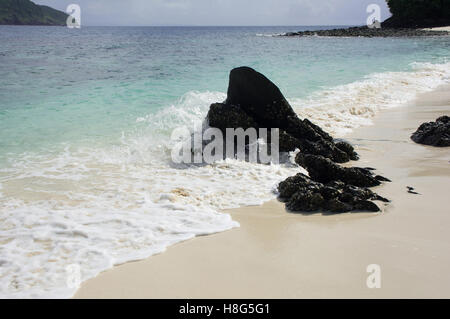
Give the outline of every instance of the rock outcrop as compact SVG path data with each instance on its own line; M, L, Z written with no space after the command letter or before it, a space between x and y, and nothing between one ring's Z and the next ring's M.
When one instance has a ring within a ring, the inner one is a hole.
M341 166L322 156L298 153L296 157L295 162L304 168L309 172L309 177L302 174L291 177L279 184L278 188L280 198L287 202L286 207L293 211L312 212L322 210L334 213L343 213L353 211L362 211L379 212L380 208L376 204L370 201L375 200L385 202L390 201L378 195L367 188L377 186L389 180L387 178L371 173L375 169L354 167L346 168Z
M366 188L379 185L388 179L372 174L373 169L356 167L346 168L337 165L352 160L358 160L358 156L351 144L341 141L336 141L327 133L307 119L300 119L284 97L277 86L263 75L248 67L242 67L231 70L227 98L225 102L212 104L207 116L208 126L220 129L225 137L227 128L256 128L279 128L279 151L286 152L300 150L295 159L296 163L308 171L309 177L301 174L291 177L279 184L278 188L280 199L287 202L287 208L293 211L300 212L328 211L332 213L340 213L352 211L366 211L377 212L381 209L371 200L389 201Z
M445 36L449 35L450 33L445 31L436 31L424 30L421 28L426 28L441 27L450 25L450 0L435 0L431 1L419 0L386 0L392 14L393 15L380 24L381 28L370 28L366 26L336 29L311 31L291 32L284 35L287 36L313 36L336 37L400 37Z
M304 36L337 37L368 37L370 38L375 37L412 37L435 36L446 36L450 34L449 32L443 31L429 31L420 29L410 28L369 28L366 26L361 27L355 27L336 29L322 30L291 32L281 35L282 36L295 36L299 37Z
M429 145L433 146L442 147L450 146L450 116L441 116L434 122L423 123L416 132L412 134L411 139L415 142L421 144Z
M376 194L367 188L363 188L348 184L341 181L333 181L326 184L314 181L306 175L300 173L295 176L291 177L280 183L278 187L280 199L286 202L286 207L290 210L310 213L321 210L333 213L343 213L357 210L362 211L379 212L380 208L370 200L376 200L384 202L389 202L388 200Z
M279 128L280 134L279 151L284 152L294 151L297 147L305 153L321 155L336 162L342 163L359 158L350 144L343 142L336 143L330 135L307 119L301 120L296 114L276 85L260 73L248 67L241 67L231 70L227 98L226 102L212 104L207 116L209 126L219 128L225 136L225 128L242 128L246 129L250 127L258 128Z

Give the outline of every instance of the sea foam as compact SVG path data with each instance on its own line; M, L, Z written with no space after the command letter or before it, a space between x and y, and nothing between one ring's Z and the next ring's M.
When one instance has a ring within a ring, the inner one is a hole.
M372 119L376 113L383 109L402 105L414 99L418 94L430 91L443 84L450 82L450 63L437 64L425 63L412 63L412 72L387 72L368 75L364 80L319 91L305 99L290 99L291 104L300 117L309 119L336 137L342 137L361 126L372 124Z
M139 260L164 251L168 246L194 237L223 231L240 226L229 215L218 211L248 205L258 205L275 197L275 187L281 180L302 170L291 163L280 165L259 165L228 159L209 165L193 165L175 166L170 160L170 130L180 125L188 125L202 121L211 102L223 97L222 93L206 93L190 92L177 103L159 113L137 120L149 123L148 127L139 133L124 134L118 145L102 148L74 148L68 145L63 152L44 154L27 153L0 171L0 181L4 187L5 197L0 198L0 214L2 221L0 228L0 297L27 298L71 297L77 289L73 285L73 269L80 269L80 280L84 281L113 266L135 260Z

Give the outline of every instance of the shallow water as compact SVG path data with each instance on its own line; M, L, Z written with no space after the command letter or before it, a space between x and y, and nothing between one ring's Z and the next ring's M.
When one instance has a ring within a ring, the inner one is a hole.
M170 134L175 128L201 122L211 103L225 100L229 72L233 67L248 65L265 74L277 84L301 117L307 117L337 137L342 137L356 127L371 124L371 119L380 109L394 107L414 98L417 93L428 91L450 81L450 37L396 39L336 38L280 38L267 35L306 29L301 27L86 27L79 30L54 27L0 27L0 183L0 297L70 297L77 288L70 284L71 264L79 267L83 281L116 264L149 256L162 251L169 245L200 235L213 233L238 226L228 215L219 213L220 209L261 203L274 197L273 191L279 181L302 170L292 165L258 165L230 160L203 167L176 167L170 161Z

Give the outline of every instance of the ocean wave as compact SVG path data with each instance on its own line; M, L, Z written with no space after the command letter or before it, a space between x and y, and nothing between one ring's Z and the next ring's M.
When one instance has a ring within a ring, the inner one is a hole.
M415 99L418 94L430 91L443 84L450 82L450 63L435 64L429 63L413 63L411 72L388 72L372 74L361 81L335 87L317 92L305 99L290 99L291 104L300 117L309 119L323 128L336 137L342 137L361 126L372 124L372 119L380 110L401 105Z
M0 199L0 214L2 221L0 228L0 298L51 298L71 297L77 288L69 286L74 265L80 272L80 280L84 281L113 266L130 261L143 259L163 251L169 246L196 236L215 233L240 226L228 215L218 210L250 205L258 205L275 197L275 187L282 180L295 173L303 170L291 164L279 165L260 165L228 159L211 165L174 168L167 161L155 160L149 161L136 156L132 151L138 148L139 139L124 137L121 146L102 150L87 148L73 150L69 148L56 156L28 154L6 172L0 173L0 178L6 196ZM156 158L161 155L156 147L146 150Z

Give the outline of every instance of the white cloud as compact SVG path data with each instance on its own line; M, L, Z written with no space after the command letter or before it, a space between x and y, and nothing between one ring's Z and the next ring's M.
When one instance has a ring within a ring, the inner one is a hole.
M126 0L34 0L39 4L45 4L63 10L70 3L77 3L81 6L83 23L87 25L326 25L349 24L364 24L367 17L366 8L368 4L374 3L382 5L383 18L388 18L388 11L384 0Z

